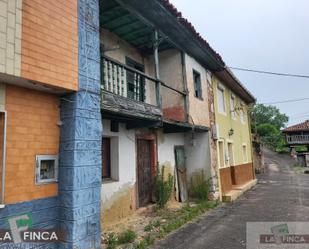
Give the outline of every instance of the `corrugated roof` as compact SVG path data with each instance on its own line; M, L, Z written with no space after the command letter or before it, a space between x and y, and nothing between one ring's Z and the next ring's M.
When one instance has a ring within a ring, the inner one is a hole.
M288 127L287 128L282 131L284 132L290 132L305 131L309 131L309 120L306 120L305 122L298 124Z

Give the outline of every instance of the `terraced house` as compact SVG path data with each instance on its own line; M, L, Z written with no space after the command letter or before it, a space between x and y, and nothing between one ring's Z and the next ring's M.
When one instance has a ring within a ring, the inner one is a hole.
M251 136L251 126L249 112L250 107L255 103L255 99L251 94L237 79L230 70L226 69L224 71L216 72L213 78L214 104L216 121L214 138L216 139L219 174L220 181L221 198L226 201L233 201L246 190L256 184L255 174L253 164L253 154Z
M252 166L249 118L246 112L248 105L254 102L254 98L226 68L224 61L167 0L129 0L78 0L74 1L0 0L0 110L1 186L0 229L59 229L66 234L58 243L36 244L47 248L100 248L101 225L130 215L137 209L152 203L153 179L159 164L175 177L174 199L183 202L187 200L191 177L202 172L212 183L212 198L224 197L228 192L254 178L250 171Z

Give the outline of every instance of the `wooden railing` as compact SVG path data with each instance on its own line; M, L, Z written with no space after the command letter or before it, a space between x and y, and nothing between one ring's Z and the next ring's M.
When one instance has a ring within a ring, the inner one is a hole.
M287 135L287 143L292 144L298 144L309 143L309 135Z
M172 90L175 94L179 94L184 98L186 97L187 93L178 90L170 86L159 80L131 67L119 62L116 60L107 56L103 55L101 58L101 89L108 92L119 95L123 97L138 101L144 102L151 105L160 106L161 102L161 97L159 94L159 87L166 88ZM149 94L145 93L149 92Z

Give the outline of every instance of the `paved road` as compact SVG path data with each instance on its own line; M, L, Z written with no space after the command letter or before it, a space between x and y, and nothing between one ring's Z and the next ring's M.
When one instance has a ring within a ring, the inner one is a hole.
M245 248L246 226L246 222L267 221L271 222L276 221L280 222L285 221L309 221L309 175L297 175L290 170L290 166L295 163L287 156L282 156L266 150L266 162L269 168L265 174L258 176L260 182L255 187L233 204L226 204L210 212L204 216L197 222L189 224L158 243L154 248L159 249L233 249L238 249Z

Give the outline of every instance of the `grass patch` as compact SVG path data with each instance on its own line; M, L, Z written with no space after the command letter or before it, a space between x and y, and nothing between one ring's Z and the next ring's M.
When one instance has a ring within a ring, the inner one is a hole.
M144 229L146 232L150 232L143 240L139 242L139 244L135 246L135 249L143 249L150 245L154 244L155 240L163 238L171 232L176 230L188 222L196 218L210 209L217 207L219 203L218 201L202 201L197 204L190 206L189 204L178 210L174 211L163 209L159 209L157 212L160 217L166 221L165 223L161 223L159 220L151 222L147 225L146 225Z
M107 244L107 249L116 249L117 247L118 246L123 244L132 243L134 242L137 236L136 232L135 232L131 230L127 230L117 235L113 234L113 233L109 235L109 238Z
M298 174L304 174L306 169L305 167L297 165L294 165L296 166L292 166L294 167L292 168L295 173Z
M131 230L127 230L123 232L118 235L118 243L119 245L124 244L130 243L134 242L137 236L136 232L135 232Z

